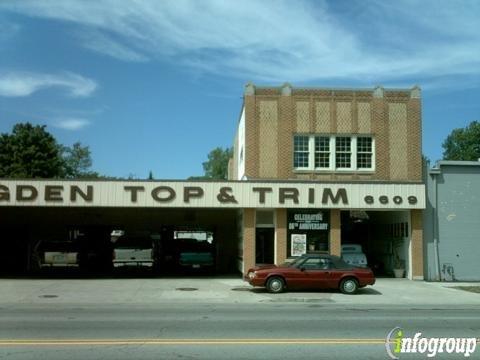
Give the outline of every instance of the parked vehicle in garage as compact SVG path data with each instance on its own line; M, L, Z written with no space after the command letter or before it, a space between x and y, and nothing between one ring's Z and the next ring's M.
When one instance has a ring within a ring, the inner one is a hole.
M180 268L189 269L199 269L212 270L214 267L214 255L213 234L205 231L176 231L174 236L178 244L178 263Z
M199 243L195 240L189 239L183 239L180 246L179 263L180 266L194 269L198 269L213 268L214 264L214 257L210 246L205 244Z
M38 244L37 251L38 256L39 254L39 263L40 267L78 267L80 264L80 252L78 246L78 244L70 242L42 242Z
M245 278L252 286L260 286L265 287L270 293L279 293L287 289L291 290L296 289L337 289L346 294L354 294L358 289L375 283L375 277L372 271L368 268L363 268L355 267L346 263L339 257L331 255L317 254L307 254L296 259L295 261L277 266L275 265L262 265L249 269Z
M158 240L156 235L144 234L136 234L130 235L123 233L120 235L116 231L112 232L112 237L117 237L115 242L113 244L113 257L112 262L114 267L136 266L153 267L156 263L157 256L156 255L156 240Z
M367 259L366 255L362 252L362 246L359 244L341 244L341 256L344 261L348 264L354 266L363 267L367 267Z

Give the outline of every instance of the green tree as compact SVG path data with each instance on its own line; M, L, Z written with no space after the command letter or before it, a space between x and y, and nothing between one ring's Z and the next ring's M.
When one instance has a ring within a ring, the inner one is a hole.
M232 156L233 150L230 148L221 149L219 146L211 151L208 155L208 160L202 164L205 174L205 178L209 179L222 180L226 180L228 175L228 164L229 160Z
M11 134L3 133L0 137L0 177L15 178L52 178L62 176L63 170L63 161L60 152L60 148L53 136L45 130L46 126L34 126L29 123L19 123L14 126Z
M91 154L90 150L88 146L82 146L80 142L75 142L72 147L61 146L62 155L64 163L63 167L64 169L64 176L68 178L77 178L94 177L98 177L98 174L90 171L89 170L92 164Z
M442 146L444 150L443 155L443 160L454 160L477 161L480 157L480 123L477 121L473 121L465 128L454 129L448 136L443 143Z

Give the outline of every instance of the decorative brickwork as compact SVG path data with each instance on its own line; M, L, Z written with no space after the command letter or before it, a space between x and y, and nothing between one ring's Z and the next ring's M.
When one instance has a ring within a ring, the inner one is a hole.
M358 133L361 134L370 134L372 129L371 124L372 116L370 103L363 102L359 102L357 103L358 119Z
M256 118L256 97L252 95L253 96L245 96L244 100L245 112L245 148L244 152L245 162L245 174L247 178L258 178L258 154L257 141L258 137L257 126L258 122Z
M408 135L407 139L408 143L407 147L408 151L407 153L408 163L408 179L420 181L422 180L422 173L423 169L421 152L418 150L422 148L422 134L421 111L421 103L419 98L411 98L407 104L407 131Z
M375 178L379 180L386 180L390 178L389 163L389 141L386 114L386 103L380 98L374 98L371 103L373 108L372 115L372 131L375 137L376 163Z
M329 250L330 254L338 256L342 255L341 254L341 223L340 210L336 209L332 209L330 212L330 243Z
M292 178L293 164L293 138L296 127L295 114L296 116L295 105L295 99L291 96L281 96L279 99L279 127L281 131L279 135L278 148L278 178L283 179Z
M406 104L402 103L392 103L388 105L389 139L389 143L390 149L389 153L390 159L390 180L408 180L408 150L406 146L408 142L407 125L407 111Z
M255 265L255 209L244 209L243 216L243 272L245 275L247 270Z
M304 101L297 101L296 104L296 132L299 133L309 133L310 131L310 102Z
M412 275L414 280L423 280L424 276L423 257L423 230L422 219L423 219L421 210L411 210L411 225L412 229L411 234L411 248L412 270Z
M261 141L259 144L259 178L268 178L272 179L277 178L278 174L277 169L277 162L278 138L279 134L278 129L278 101L259 101L259 139L268 139L268 141Z
M316 125L315 129L316 133L326 134L330 133L331 127L330 122L331 124L330 107L330 102L316 102Z
M419 96L412 96L419 90L393 91L379 87L373 90L299 89L284 86L280 88L253 88L252 95L245 95L246 143L245 155L246 161L246 176L250 179L289 179L339 181L421 181L422 164L421 159L421 112ZM372 135L375 140L375 171L371 173L349 173L306 171L298 172L293 170L293 137L294 133L316 134L363 134Z
M337 105L336 109L337 115L337 133L345 134L351 134L353 129L352 122L352 104L349 102L337 102L336 105Z

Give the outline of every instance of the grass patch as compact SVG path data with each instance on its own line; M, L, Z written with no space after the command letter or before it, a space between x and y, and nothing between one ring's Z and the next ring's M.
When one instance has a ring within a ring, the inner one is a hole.
M476 293L480 294L480 286L454 286L453 288L470 292L475 293Z

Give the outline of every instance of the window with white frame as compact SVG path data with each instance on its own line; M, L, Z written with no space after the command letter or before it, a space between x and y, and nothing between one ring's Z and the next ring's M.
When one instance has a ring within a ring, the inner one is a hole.
M310 164L309 159L309 136L298 135L294 137L294 167L300 169L308 169Z
M372 136L348 135L337 136L325 135L294 135L294 169L299 170L336 171L373 171L375 166L374 149L374 140Z
M352 137L335 137L335 165L337 169L352 169L352 150L351 143Z
M322 169L330 169L330 138L326 136L315 136L315 168Z
M356 145L357 151L357 169L371 169L372 167L373 148L372 147L372 137L358 137Z

